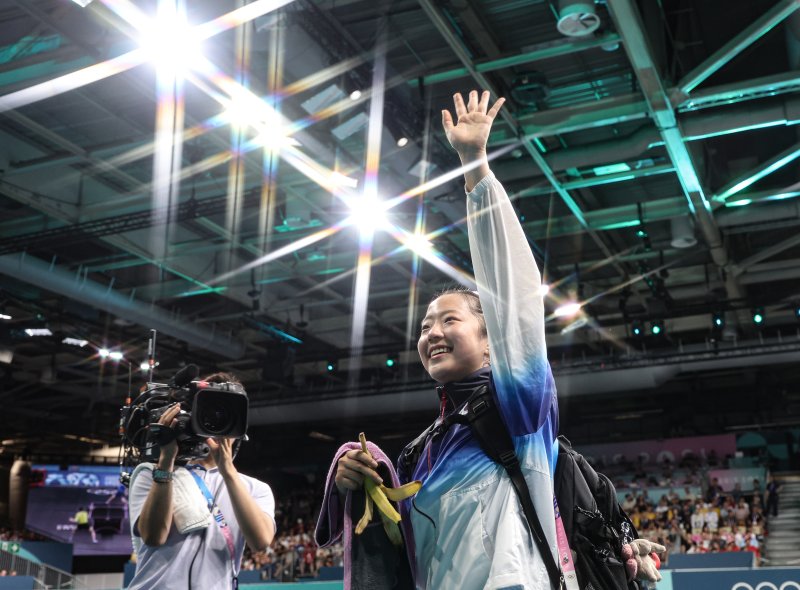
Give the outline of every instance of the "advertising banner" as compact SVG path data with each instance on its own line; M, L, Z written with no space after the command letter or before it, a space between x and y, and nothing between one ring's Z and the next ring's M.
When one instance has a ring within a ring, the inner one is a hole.
M577 451L594 461L601 462L606 465L619 463L623 460L634 461L641 456L645 464L660 463L666 458L677 464L685 455L692 454L706 460L712 452L721 460L728 455L734 455L736 451L736 438L734 434L719 435L695 437L688 437L660 440L649 440L621 443L611 443L576 446Z
M733 490L737 482L740 486L740 489L744 491L752 491L754 487L753 480L758 479L762 490L765 484L766 470L761 467L749 467L747 468L717 469L709 471L709 478L717 478L719 484L725 492Z
M703 572L672 570L672 589L678 590L800 590L800 568L761 568L744 570Z

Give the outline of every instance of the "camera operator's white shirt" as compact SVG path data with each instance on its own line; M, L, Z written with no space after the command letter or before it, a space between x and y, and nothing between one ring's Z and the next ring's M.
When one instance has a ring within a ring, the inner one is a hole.
M129 503L131 530L137 550L137 570L128 590L148 590L156 588L160 590L185 590L192 588L207 590L231 590L233 576L231 558L225 538L216 522L212 522L206 529L185 535L179 534L173 523L165 544L158 547L151 547L142 542L137 526L138 519L152 485L172 485L153 483L151 470L143 469L132 482L129 494ZM235 547L235 566L237 575L246 543L236 520L228 492L217 467L207 471L200 469L194 471L203 479L211 494L217 498L217 503L233 536ZM275 502L271 489L267 484L253 478L239 474L250 495L262 511L274 521Z

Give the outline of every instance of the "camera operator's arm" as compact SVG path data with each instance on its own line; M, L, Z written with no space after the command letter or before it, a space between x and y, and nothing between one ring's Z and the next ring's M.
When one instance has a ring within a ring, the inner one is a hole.
M172 522L173 513L172 486L171 481L162 482L153 481L141 511L138 521L138 529L144 543L150 546L161 546L166 542ZM170 472L174 471L174 464L178 451L177 442L173 441L161 446L157 469ZM163 426L173 427L177 422L176 417L180 410L180 404L175 404L160 417L159 424Z
M255 551L265 551L272 541L275 533L274 523L271 518L263 512L261 508L250 494L247 488L239 477L239 473L233 464L233 457L232 448L234 439L226 438L217 441L213 439L207 439L214 460L225 483L234 511L236 520L248 545Z

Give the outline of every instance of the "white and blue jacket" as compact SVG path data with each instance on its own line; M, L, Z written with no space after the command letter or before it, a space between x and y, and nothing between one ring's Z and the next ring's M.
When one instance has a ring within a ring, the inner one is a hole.
M555 386L546 354L541 277L516 214L502 186L490 172L468 195L468 234L474 270L487 328L491 359L491 371L481 370L463 383L444 385L445 413L455 411L478 383L490 380L505 422L512 436L534 504L552 552L557 560L552 481L557 457L558 412ZM455 424L438 436L428 437L415 465L405 465L402 456L398 470L401 481L419 479L424 485L412 502L404 502L402 508L406 533L411 529L415 551L417 588L427 590L550 590L545 564L530 534L520 504L505 470L483 453L468 426Z

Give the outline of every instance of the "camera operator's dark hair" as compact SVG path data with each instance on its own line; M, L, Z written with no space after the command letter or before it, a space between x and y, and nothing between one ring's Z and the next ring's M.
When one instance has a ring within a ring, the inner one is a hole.
M212 383L233 383L241 385L241 381L237 377L231 373L225 372L219 372L208 375L201 380Z

